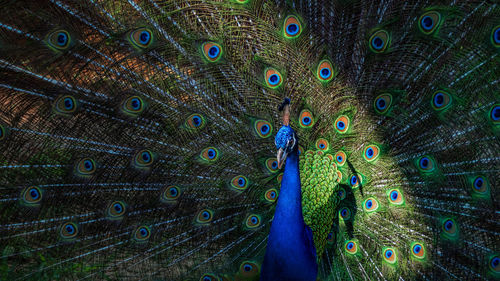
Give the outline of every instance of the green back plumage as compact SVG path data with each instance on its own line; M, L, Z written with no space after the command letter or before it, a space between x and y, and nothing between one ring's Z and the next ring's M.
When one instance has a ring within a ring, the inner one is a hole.
M272 165L277 153L273 140L282 120L277 108L285 96L291 98L291 125L300 137L303 217L313 231L318 258L320 280L404 279L433 280L485 280L498 278L498 192L500 151L498 114L500 99L500 51L497 34L500 23L499 1L256 1L194 1L2 1L0 16L0 280L76 280L80 279L135 280L257 280L279 191L282 172ZM299 30L292 35L286 26L296 24Z

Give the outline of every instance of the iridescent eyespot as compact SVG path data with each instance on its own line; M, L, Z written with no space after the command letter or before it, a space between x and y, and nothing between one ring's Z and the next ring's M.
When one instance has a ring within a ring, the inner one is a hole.
M217 160L218 158L218 154L219 154L217 149L213 147L208 147L203 150L200 155L202 159L209 162L213 162Z
M246 218L245 222L245 226L248 228L254 228L258 227L261 223L261 219L260 216L256 215L250 215Z
M124 203L120 201L114 201L108 206L107 213L110 218L119 218L123 216L125 214L126 208Z
M77 175L84 176L89 176L95 173L95 172L97 168L94 160L90 158L84 158L82 159L76 163L75 170Z
M283 81L282 76L276 69L272 68L267 68L265 71L265 78L266 84L268 87L273 89L279 87L282 83Z
M379 30L372 35L369 40L369 46L372 51L376 53L381 53L385 51L388 47L390 44L390 37L387 31L383 30Z
M366 161L371 162L377 159L379 155L379 147L376 145L368 145L370 146L366 146L363 153L363 156Z
M186 123L187 128L194 129L199 129L204 127L205 125L205 120L202 115L198 114L192 114L187 118Z
M342 208L339 212L340 217L345 221L349 220L351 217L351 212L349 208L345 207L346 208Z
M444 91L440 90L441 91L437 91L433 94L431 104L434 110L440 111L446 108L451 105L452 100L451 95Z
M333 232L329 232L327 236L327 243L329 244L333 244L335 241L335 234Z
M449 218L443 220L442 225L443 234L448 238L453 238L457 236L458 234L458 229L457 225L453 219Z
M500 257L499 259L498 255L493 255L489 260L489 269L494 272L496 273L500 273Z
M71 222L66 222L68 223L64 223L60 228L59 233L61 238L66 239L70 239L76 237L78 234L78 228L76 224Z
M345 163L347 159L346 156L345 152L341 151L338 151L335 155L335 159L338 166L343 166Z
M383 257L384 261L388 263L393 264L397 262L397 256L395 250L396 249L390 248L384 248L383 251Z
M176 186L167 186L169 187L165 188L163 192L161 197L163 201L172 202L170 201L175 201L180 196L181 192L180 188Z
M241 175L234 177L231 182L231 186L235 189L239 191L241 191L245 190L248 186L248 181L246 177L242 175Z
M389 202L396 205L400 205L404 203L402 192L397 189L392 189L388 191L388 196Z
M145 108L145 104L143 100L140 97L136 96L132 96L123 101L121 108L122 112L126 113L126 114L134 116L139 114L143 112Z
M223 52L222 48L218 43L212 42L207 42L202 45L202 51L205 58L210 62L215 62L219 60L222 56L222 52Z
M241 273L242 277L247 278L257 276L259 273L259 267L256 263L248 261L244 261L240 266L240 275Z
M212 211L208 209L204 209L199 212L196 218L196 222L204 224L211 222L213 219L213 211Z
M220 279L216 276L212 274L204 274L200 279L200 281L219 281Z
M138 226L134 232L133 237L135 241L139 242L143 242L149 239L151 235L151 231L149 227L145 226Z
M134 165L139 168L143 168L151 166L154 162L154 156L152 152L148 150L141 150L136 153L134 157Z
M480 194L485 194L487 193L489 188L489 184L486 178L481 176L477 176L473 181L472 184L472 188L473 192Z
M309 110L302 110L299 116L299 123L302 128L310 128L313 126L314 122L314 120L312 114Z
M290 15L285 19L284 26L284 36L287 38L297 38L300 34L302 32L302 28L300 23L296 16Z
M369 198L365 200L363 204L363 209L367 212L369 213L377 211L379 207L379 205L378 201L374 198Z
M322 151L326 151L329 150L329 144L327 140L322 138L321 138L316 141L316 148Z
M147 28L139 28L129 33L129 40L133 45L134 46L139 48L142 49L148 48L152 44L153 40L153 35L152 31Z
M388 94L382 94L377 97L376 98L374 102L375 111L379 114L384 114L388 112L392 104L392 95Z
M358 187L360 183L362 180L361 176L356 174L353 174L349 179L349 183L352 188L354 188Z
M278 197L278 191L276 189L272 188L272 189L267 190L265 194L265 198L268 202L272 202L271 203L276 201Z
M62 96L57 99L56 100L54 104L54 108L57 113L64 114L70 114L75 112L77 108L77 102L75 98L71 96L67 95L66 96Z
M327 82L331 80L337 74L332 64L329 60L322 60L319 64L317 70L317 76L319 80L323 82Z
M421 259L425 258L425 249L422 243L417 242L413 242L411 245L411 252L413 257L417 259Z
M431 157L427 156L421 156L417 161L417 166L421 172L431 172L435 169L435 165L434 161Z
M346 252L350 254L356 254L358 250L356 241L350 240L348 241L346 241L344 247Z
M489 115L491 120L492 120L495 125L500 124L500 105L496 104L491 108L490 113Z
M272 126L270 123L264 120L258 120L254 122L254 129L258 136L262 138L267 138L271 136L272 134L273 127Z
M419 28L423 33L427 35L432 33L436 30L439 25L441 20L441 14L435 11L431 11L423 14L419 19Z
M1 124L0 125L0 140L2 140L7 136L8 132L7 128Z
M278 163L276 159L277 158L270 158L266 160L266 167L269 172L274 173L278 171Z
M500 25L493 28L491 35L491 41L494 46L498 48L500 47Z
M340 188L337 194L340 199L340 200L344 200L345 199L347 194L346 195L346 191L342 188Z
M63 30L59 30L53 32L48 35L46 41L49 47L53 49L58 51L62 51L68 49L68 47L70 47L72 42L70 34L67 31Z
M349 127L349 119L347 116L343 115L337 118L335 122L335 128L337 131L338 132L342 134L346 132L348 132L347 131Z
M42 199L42 193L40 189L35 186L31 186L26 188L22 190L21 197L23 202L28 205L35 205L39 203Z

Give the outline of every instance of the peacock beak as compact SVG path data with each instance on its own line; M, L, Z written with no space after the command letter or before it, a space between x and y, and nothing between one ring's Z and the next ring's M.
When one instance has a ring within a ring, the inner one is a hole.
M278 169L282 169L281 168L286 159L287 155L287 153L281 148L280 148L277 153L277 159L278 165Z

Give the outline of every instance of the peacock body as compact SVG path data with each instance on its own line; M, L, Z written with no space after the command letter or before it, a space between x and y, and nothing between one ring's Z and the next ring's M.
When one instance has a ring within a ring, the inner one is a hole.
M390 1L206 0L128 1L80 0L17 1L2 0L0 16L0 280L364 280L495 280L500 278L498 184L500 180L500 6L497 0L451 1ZM287 96L291 102L282 113L277 108ZM289 153L283 166L280 152Z

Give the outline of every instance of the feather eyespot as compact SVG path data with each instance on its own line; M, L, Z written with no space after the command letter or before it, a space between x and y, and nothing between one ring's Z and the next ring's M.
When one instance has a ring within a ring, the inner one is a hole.
M271 136L272 134L273 127L272 126L270 123L264 120L258 120L254 122L254 127L255 131L260 138L267 138Z
M220 281L220 279L216 276L212 274L207 274L209 273L202 275L202 278L201 276L200 281Z
M268 202L272 202L271 203L276 201L278 197L278 191L276 189L272 188L272 189L267 190L265 194L265 198Z
M181 191L179 187L175 186L167 186L169 187L165 188L163 192L161 197L163 201L170 202L174 201L180 197Z
M196 218L196 221L197 223L206 224L212 221L213 219L213 211L208 209L204 209L199 212Z
M55 50L59 51L63 51L69 48L72 44L71 36L70 35L68 31L64 30L58 30L53 32L48 35L46 41L49 47L50 47Z
M340 199L340 200L344 200L345 199L347 194L346 195L346 191L342 188L340 188L338 192L337 193L337 194Z
M413 242L411 245L411 252L413 257L417 259L424 259L426 254L425 248L424 247L422 243L417 242Z
M257 276L259 273L259 267L256 263L248 261L244 261L246 262L241 263L240 268L240 273L243 277L247 278Z
M335 241L335 234L333 232L329 232L326 239L328 244L333 244Z
M153 34L151 30L147 28L139 28L129 33L129 40L133 45L134 46L143 49L150 47L153 41Z
M493 122L496 125L500 124L500 105L496 104L491 108L489 116L490 116L490 118Z
M134 240L138 242L143 242L149 239L151 235L151 231L149 227L145 226L140 226L136 228L136 229L133 236Z
M357 243L355 241L351 240L347 241L346 240L344 247L345 251L350 254L356 254L358 251Z
M419 27L422 33L423 33L427 35L432 33L436 30L439 25L441 20L441 14L435 11L431 11L424 13L419 19Z
M248 181L246 177L241 175L234 177L231 182L231 186L235 189L239 191L241 191L245 190L248 186Z
M383 257L384 261L390 264L393 264L397 262L397 256L395 250L396 249L390 248L386 248L384 249L383 250Z
M487 193L489 188L489 184L486 178L481 176L476 176L478 177L475 177L472 183L472 188L473 192L480 194L485 194Z
M272 68L267 68L265 71L265 78L266 84L269 88L274 89L278 87L282 84L283 80L282 76L276 69Z
M42 200L42 194L41 190L37 187L35 186L31 186L24 189L23 190L21 194L22 201L26 204L31 206L36 205Z
M143 168L150 167L154 162L154 154L149 150L141 150L136 153L134 157L134 165L139 168Z
M339 212L340 217L345 221L346 221L350 220L351 216L351 212L349 208L345 207L346 208L342 208Z
M329 144L327 140L322 138L321 138L316 141L316 147L318 150L325 151L329 150Z
M457 225L453 219L449 218L448 219L444 219L442 223L442 228L444 236L448 238L453 238L457 237L458 233L458 229Z
M367 212L369 213L377 211L379 207L379 205L378 201L374 198L369 198L365 200L363 204L363 209Z
M202 45L202 52L205 58L206 59L210 62L217 62L222 56L223 49L222 48L218 43L212 42L207 42Z
M372 35L369 40L369 45L371 50L376 53L381 53L385 51L388 47L390 43L390 37L387 31L383 30L379 30Z
M278 163L276 158L270 158L266 160L266 167L268 171L272 173L276 173L279 169L278 168Z
M366 146L363 153L363 156L366 161L371 162L377 159L380 151L378 146L376 145L368 145L370 146Z
M251 229L260 226L261 222L261 220L260 216L256 215L250 215L246 218L245 222L245 225L246 227Z
M498 48L500 47L500 26L495 26L497 27L493 28L491 36L491 41L494 46Z
M335 159L338 166L343 166L345 163L347 159L346 156L345 152L341 151L338 151L335 155Z
M1 124L0 125L0 140L2 140L6 137L8 132L6 127Z
M420 171L425 172L423 173L432 172L435 168L435 163L433 159L431 157L427 156L421 156L417 161L417 167L418 167Z
M452 100L451 95L444 91L439 90L435 92L432 97L432 101L431 101L433 109L438 111L442 110L446 108L451 105Z
M318 79L322 82L328 82L332 80L336 74L336 72L332 64L329 60L322 60L319 64L317 70L317 75Z
M312 114L309 110L302 110L299 116L299 123L302 128L310 128L313 126L314 122L314 120Z
M107 213L110 218L118 218L122 217L125 213L126 209L126 207L124 203L120 201L114 201L108 206Z
M352 188L357 188L361 182L362 181L362 177L361 176L357 174L353 174L349 179L349 183Z
M145 104L143 100L140 97L136 96L132 96L123 101L121 108L122 112L126 114L134 116L139 114L143 112L145 108Z
M69 222L65 223L60 227L59 233L61 238L66 239L70 239L76 237L78 234L78 227L75 223Z
M219 156L218 150L216 148L212 147L208 147L203 150L200 155L202 159L208 162L213 162L217 160Z
M284 25L284 34L286 38L296 38L301 34L302 30L301 24L297 17L293 15L289 15L285 20Z
M404 203L403 196L400 190L396 189L392 189L388 191L388 196L389 202L395 205L400 205Z
M499 259L498 255L493 255L489 260L489 269L494 272L496 273L500 273L500 257Z
M186 126L191 129L199 129L204 127L205 125L205 120L203 116L199 114L192 114L187 118L186 122Z
M75 112L77 108L77 102L75 98L69 95L65 95L60 97L55 101L54 108L57 113L64 114L70 114Z
M377 97L376 98L374 102L375 111L379 114L386 114L389 110L392 104L392 95L388 94L382 94Z
M95 172L97 168L95 161L92 159L87 157L82 159L78 162L76 164L75 171L76 169L76 174L80 176L89 176L95 173Z
M342 134L348 131L349 125L350 122L348 117L344 115L342 115L337 118L335 122L335 127L337 131L338 132Z

